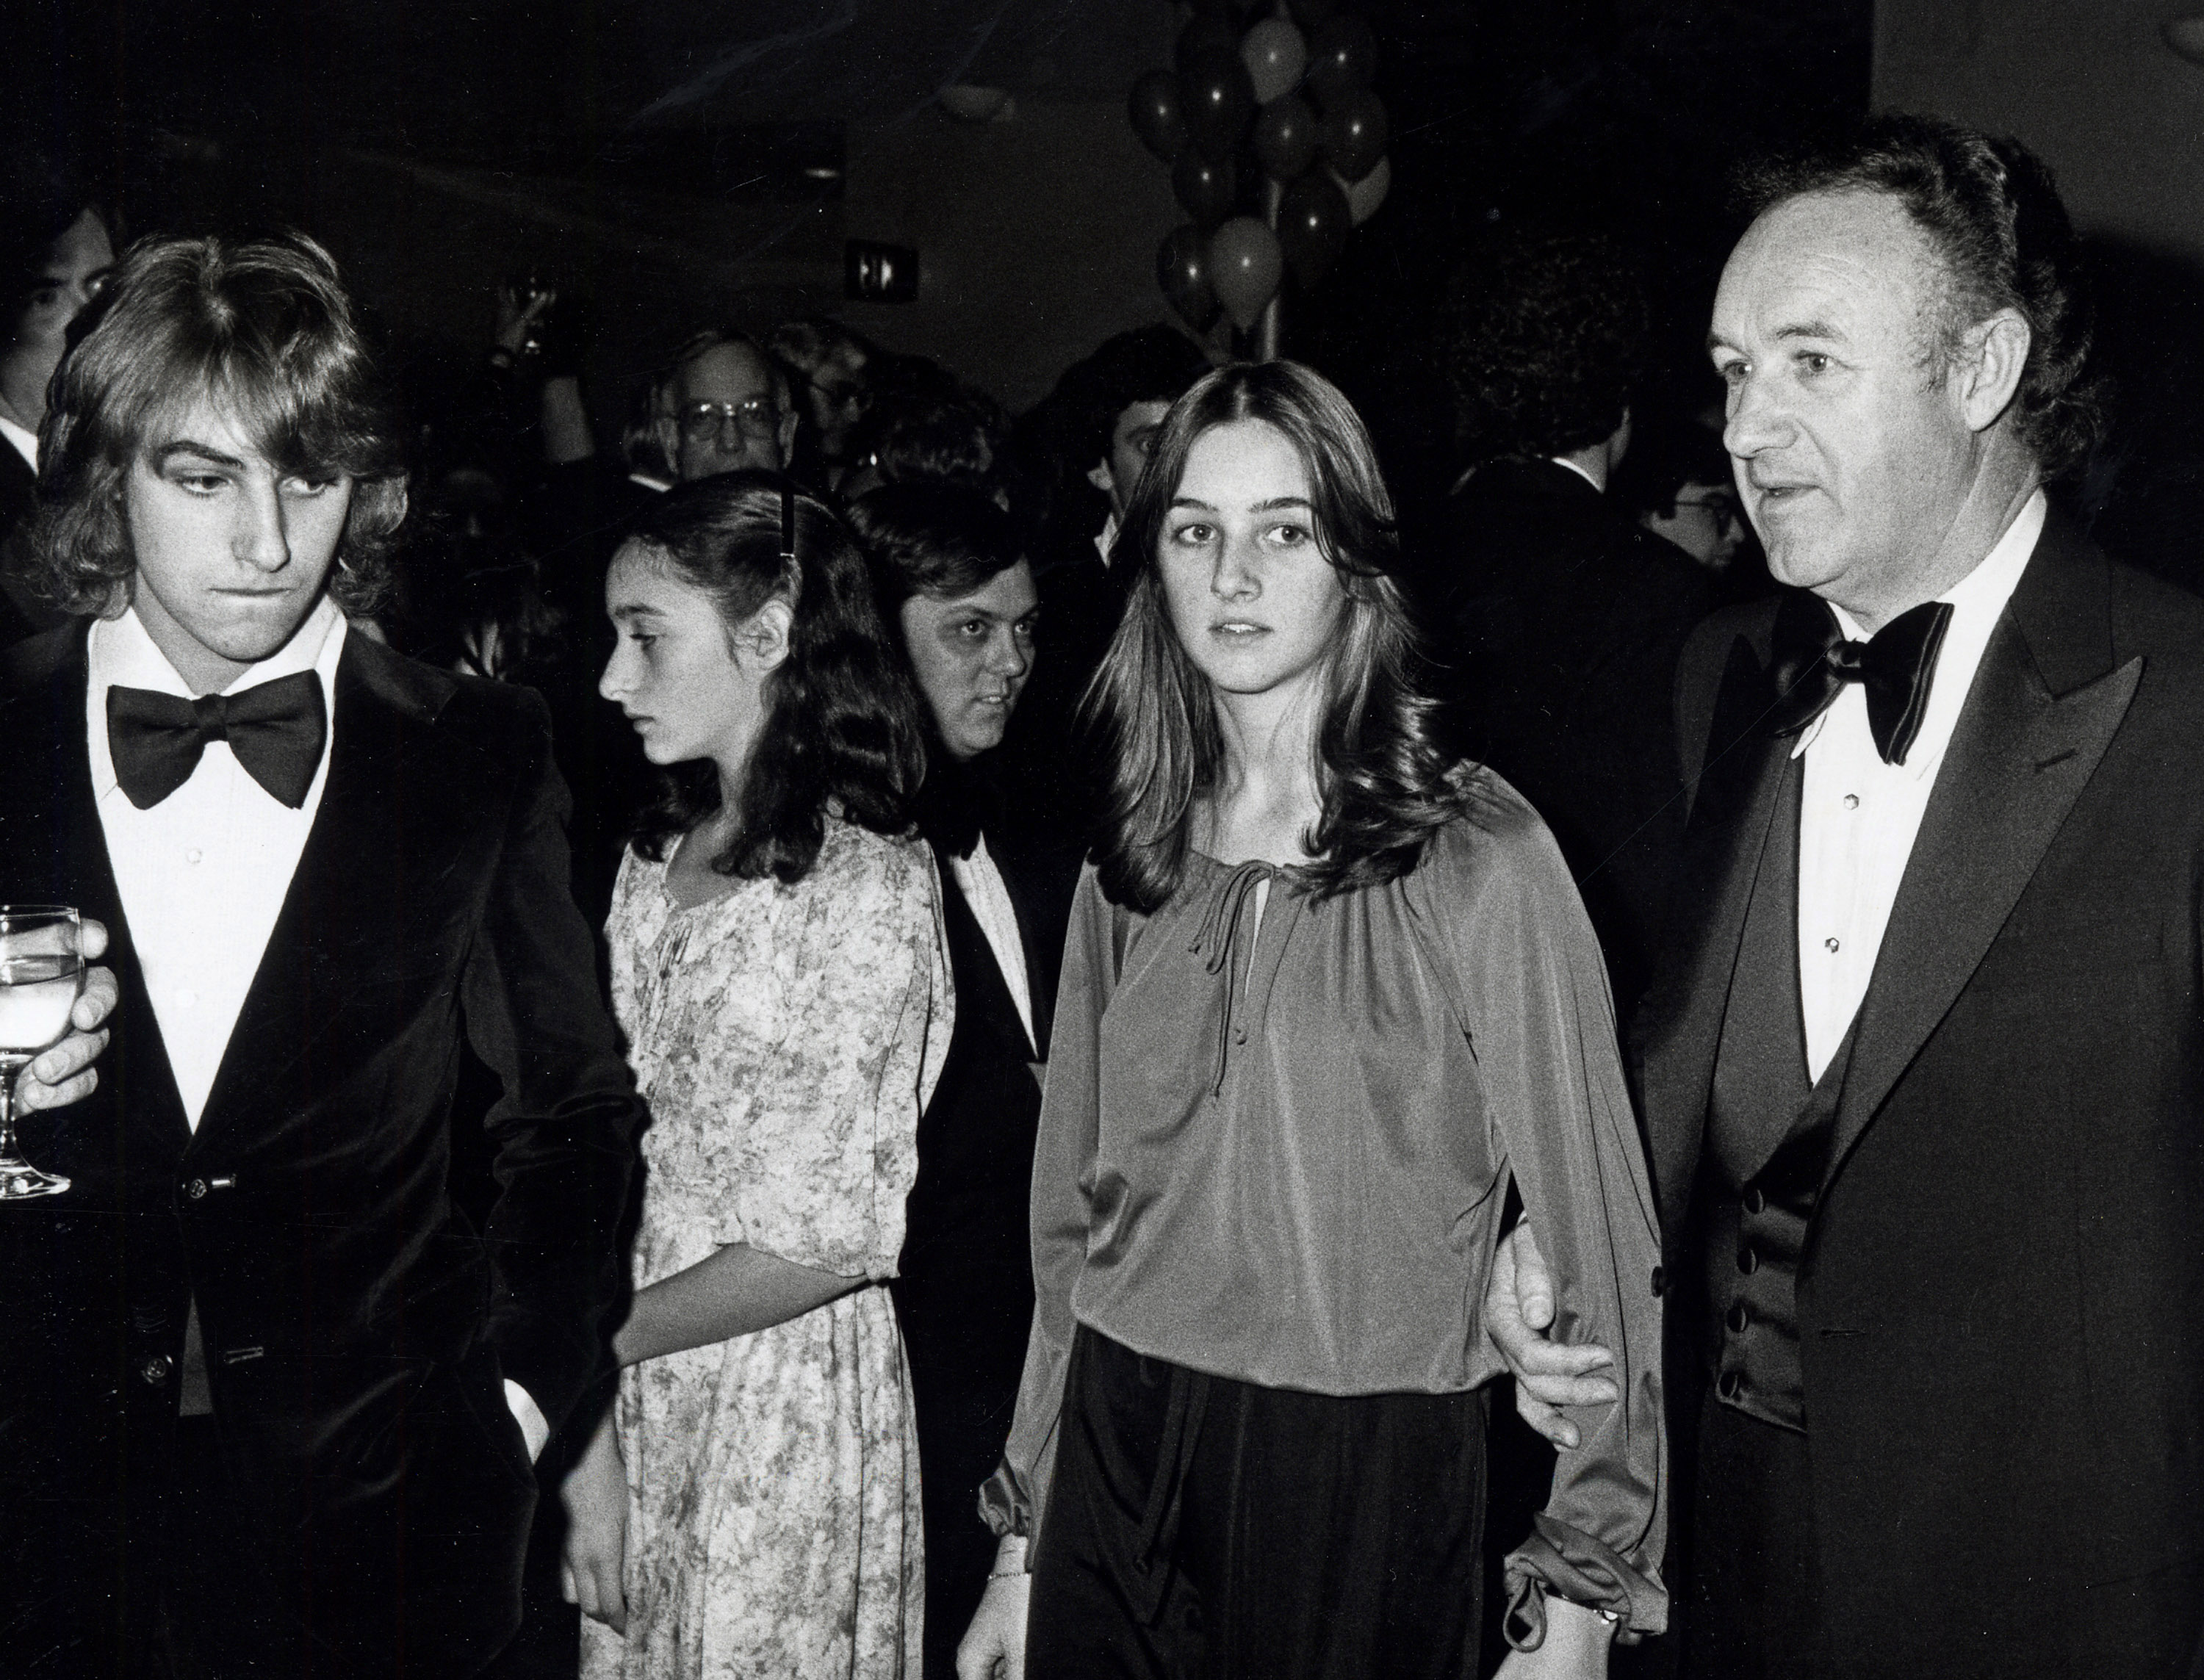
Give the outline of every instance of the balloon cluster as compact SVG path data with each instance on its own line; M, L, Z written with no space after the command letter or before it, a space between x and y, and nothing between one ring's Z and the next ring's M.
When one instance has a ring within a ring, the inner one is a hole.
M1176 40L1174 68L1152 71L1136 81L1129 100L1131 124L1143 145L1171 166L1174 192L1191 220L1167 236L1158 253L1158 281L1169 303L1198 334L1208 331L1221 308L1241 330L1251 328L1272 299L1288 268L1305 287L1317 282L1342 251L1348 231L1376 212L1390 186L1386 109L1370 88L1378 44L1368 24L1330 0L1293 0L1242 30L1235 23L1235 0L1196 0L1196 11Z

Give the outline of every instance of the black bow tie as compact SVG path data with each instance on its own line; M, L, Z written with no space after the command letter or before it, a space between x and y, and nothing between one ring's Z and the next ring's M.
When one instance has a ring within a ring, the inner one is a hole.
M134 807L145 810L164 800L191 777L208 742L227 740L239 763L270 795L293 809L302 807L320 762L326 733L326 709L320 677L311 671L284 677L232 695L208 695L192 700L142 689L111 686L106 697L110 754L118 783Z
M1770 719L1774 734L1787 735L1803 731L1834 703L1846 682L1859 682L1865 689L1868 724L1883 761L1902 766L1924 719L1936 660L1954 609L1946 602L1925 602L1894 618L1865 642L1846 640L1828 604L1804 590L1786 591L1774 628L1772 663L1768 672L1775 694Z

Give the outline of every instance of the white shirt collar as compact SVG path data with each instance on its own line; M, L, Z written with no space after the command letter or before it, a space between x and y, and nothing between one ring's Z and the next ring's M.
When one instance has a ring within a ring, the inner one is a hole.
M90 715L94 721L105 718L105 689L116 685L140 688L189 699L193 693L145 628L133 606L116 618L94 621L87 639ZM335 717L334 678L347 628L343 615L325 594L281 648L245 671L220 692L232 693L309 669L319 672L329 716ZM117 786L104 728L94 724L88 737L95 794L103 799Z
M39 464L38 439L34 433L3 416L0 416L0 436L5 440L35 472Z
M2037 544L2047 514L2047 497L2041 488L2035 491L1990 551L1965 577L1935 599L1952 605L1953 612L1939 654L1922 726L1904 766L1891 766L1918 777L1940 762L1988 643ZM1841 631L1849 641L1867 640L1869 635L1845 608L1829 603ZM1791 756L1802 755L1821 734L1831 713L1825 711L1801 736Z
M1111 565L1112 550L1118 530L1118 521L1114 508L1106 518L1105 525L1093 541L1105 569Z
M1568 470L1581 477L1598 493L1604 494L1604 490L1599 482L1589 470L1578 462L1563 457L1555 456L1549 458L1553 464Z

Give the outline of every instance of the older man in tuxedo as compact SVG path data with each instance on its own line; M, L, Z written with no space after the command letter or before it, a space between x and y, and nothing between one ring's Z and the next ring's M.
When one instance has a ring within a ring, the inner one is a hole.
M1711 1677L2188 1677L2204 1664L2204 604L2106 559L2041 489L2089 447L2095 420L2074 238L2043 168L2018 146L1937 122L1891 116L1844 145L1760 173L1755 219L1723 273L1709 345L1729 393L1726 443L1783 598L1716 616L1686 648L1678 686L1686 778L1693 792L1676 923L1641 1026L1644 1103L1667 1254L1646 1287L1668 1299L1679 1411L1694 1419L1685 1672ZM1593 1404L1585 1350L1547 1346L1511 1323L1495 1331L1527 1386L1576 1405ZM1494 1305L1547 1318L1545 1291L1503 1276ZM1531 1240L1519 1233L1509 1255L1539 1284Z
M175 240L132 251L61 370L42 436L39 552L55 595L85 619L18 651L0 724L0 874L10 893L75 903L108 925L121 994L98 1089L83 1103L25 1123L26 1153L73 1180L66 1193L0 1208L0 1668L19 1676L461 1676L477 1671L515 1628L536 1451L589 1381L619 1278L614 1248L638 1106L597 990L590 938L570 897L560 787L540 701L410 664L347 624L379 586L406 494L348 303L326 253L297 238L250 245ZM448 1112L464 1035L505 1085L490 1121L501 1194L480 1233L453 1204Z

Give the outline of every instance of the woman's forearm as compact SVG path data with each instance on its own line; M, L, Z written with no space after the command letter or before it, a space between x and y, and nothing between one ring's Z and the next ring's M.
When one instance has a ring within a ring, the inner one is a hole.
M622 1368L689 1348L716 1343L790 1321L867 1283L864 1276L844 1277L803 1267L739 1243L723 1246L701 1262L637 1293L629 1316L612 1340L615 1358Z

